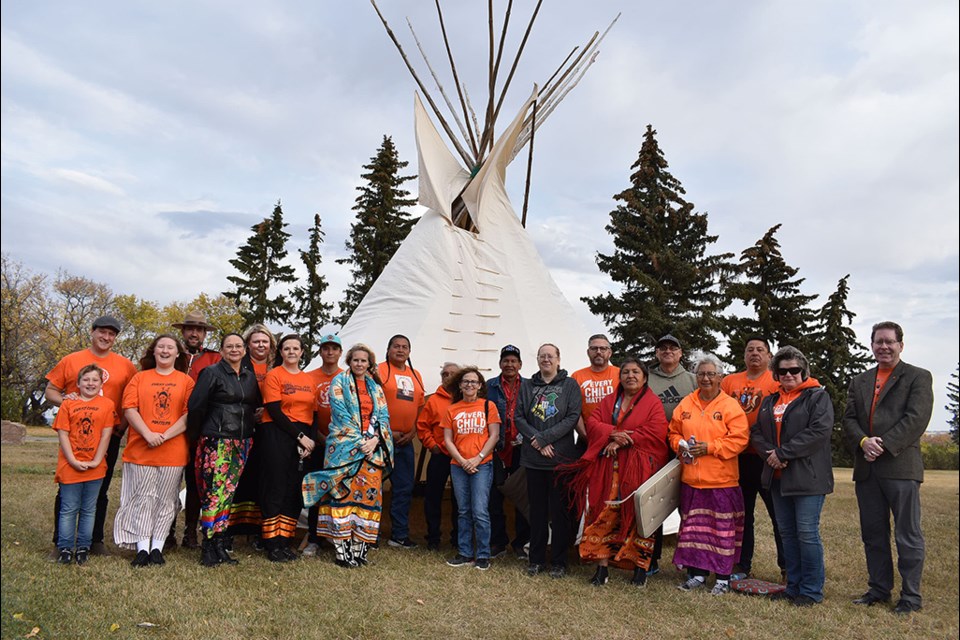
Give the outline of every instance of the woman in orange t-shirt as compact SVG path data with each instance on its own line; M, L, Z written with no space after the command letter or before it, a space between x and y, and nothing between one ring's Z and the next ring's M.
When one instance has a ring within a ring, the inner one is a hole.
M141 371L135 375L125 388L122 405L125 417L130 427L127 443L123 453L123 469L120 506L114 523L114 538L117 545L138 551L132 563L136 567L165 564L162 548L179 506L178 494L183 468L188 459L188 445L185 433L188 400L195 383L185 372L187 367L187 353L181 342L173 335L161 334L153 340L140 361Z
M444 431L444 441L452 459L451 475L458 508L458 554L446 563L451 566L462 566L472 564L478 569L485 570L490 567L490 538L491 530L488 505L493 476L492 453L499 436L500 418L496 404L485 399L486 389L484 378L476 367L471 366L461 370L450 384L453 390L450 406L441 421Z
M300 513L303 507L300 487L304 474L304 460L310 456L315 446L317 390L312 375L301 370L300 363L303 352L303 345L300 336L292 334L283 337L278 344L278 366L269 371L264 379L262 392L265 409L258 445L261 449L260 490L259 502L263 519L261 533L270 560L274 562L287 562L298 557L291 547Z

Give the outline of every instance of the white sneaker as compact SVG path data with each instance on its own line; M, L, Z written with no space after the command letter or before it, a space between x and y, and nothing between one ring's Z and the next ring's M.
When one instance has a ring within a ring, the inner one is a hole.
M316 557L319 547L317 543L313 543L311 542L306 545L302 551L301 555L305 557Z
M711 595L716 596L724 595L730 592L730 587L728 582L716 582L711 591Z

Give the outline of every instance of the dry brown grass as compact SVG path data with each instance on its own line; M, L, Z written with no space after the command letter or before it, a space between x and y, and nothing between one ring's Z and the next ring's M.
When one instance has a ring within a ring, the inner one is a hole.
M882 607L857 608L849 600L865 590L866 577L850 470L837 469L837 492L827 499L823 521L828 573L825 604L805 611L759 598L734 594L721 598L677 592L678 573L668 567L641 592L626 585L627 573L617 572L607 587L598 590L587 584L592 568L576 566L566 580L525 577L522 564L512 558L496 562L489 572L446 567L443 554L386 548L372 552L373 566L349 572L334 567L329 553L278 567L242 546L240 566L203 569L195 553L171 552L166 567L132 570L125 555L94 559L85 567L61 567L47 561L54 492L55 445L53 441L2 446L2 638L25 637L38 627L37 638L457 638L728 638L738 637L821 638L956 638L958 634L958 472L930 472L922 488L928 559L924 577L925 609L904 620ZM760 517L755 574L773 579L777 574L769 525ZM415 501L413 524L421 522L420 501ZM116 507L120 482L116 482L111 507ZM156 627L137 627L147 621Z

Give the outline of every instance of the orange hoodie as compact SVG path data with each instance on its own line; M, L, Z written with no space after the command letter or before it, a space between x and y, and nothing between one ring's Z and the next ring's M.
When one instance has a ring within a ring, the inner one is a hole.
M738 486L739 473L738 466L738 456L746 447L749 441L749 425L745 414L737 401L721 391L717 397L704 405L698 389L683 398L674 411L668 431L669 443L674 452L678 452L680 439L689 440L690 436L695 436L697 442L707 442L709 454L694 459L693 464L682 464L682 482L692 487L712 489Z
M810 377L791 391L785 391L781 385L777 390L779 396L774 405L773 409L776 431L776 445L780 447L780 433L782 425L782 418L786 409L791 402L798 398L805 389L819 387L821 386L817 379ZM780 477L778 472L777 477Z
M418 418L416 426L418 436L424 449L431 450L438 445L445 455L449 455L445 446L443 428L440 424L441 419L451 404L451 395L442 385L437 388L435 393L429 396Z

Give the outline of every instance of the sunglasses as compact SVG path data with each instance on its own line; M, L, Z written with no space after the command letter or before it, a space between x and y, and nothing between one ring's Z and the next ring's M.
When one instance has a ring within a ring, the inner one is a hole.
M778 368L777 372L779 376L791 375L795 376L801 374L803 370L801 367L790 367L788 368Z

